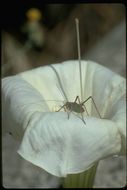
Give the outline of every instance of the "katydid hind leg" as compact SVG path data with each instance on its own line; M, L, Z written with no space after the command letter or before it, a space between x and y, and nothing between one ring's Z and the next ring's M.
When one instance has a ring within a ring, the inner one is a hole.
M92 96L89 96L86 100L82 102L82 105L84 105L87 101L91 99L98 114L100 118L102 118L96 104Z
M80 111L82 119L82 120L86 126L86 123L83 116L82 110L82 106L79 96L77 96L78 101L80 106Z

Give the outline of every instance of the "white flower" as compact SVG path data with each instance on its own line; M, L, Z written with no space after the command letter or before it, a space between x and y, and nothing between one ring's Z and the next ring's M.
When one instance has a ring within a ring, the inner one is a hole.
M82 61L82 70L83 100L87 99L90 95L93 97L101 115L102 119L99 118L90 99L85 105L90 116L84 115L85 125L81 118L73 113L70 114L69 119L67 114L63 109L59 112L53 112L53 109L60 108L65 100L64 94L59 82L60 82L54 70L49 66L41 67L28 71L22 73L15 76L7 77L2 80L2 101L3 105L2 109L3 113L3 132L11 132L14 137L21 141L21 143L18 152L22 157L34 164L44 169L55 176L62 177L72 173L78 173L86 170L92 166L97 161L112 155L125 153L125 143L126 135L125 128L126 124L125 117L125 79L102 66L92 61ZM55 64L53 65L59 76L64 90L69 102L73 102L77 96L81 97L79 70L78 61L67 61L61 64Z

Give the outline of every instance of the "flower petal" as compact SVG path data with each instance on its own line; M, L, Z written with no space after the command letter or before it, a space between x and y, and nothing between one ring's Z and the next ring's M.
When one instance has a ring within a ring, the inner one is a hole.
M3 130L12 132L14 137L22 141L18 151L20 155L34 164L43 168L54 175L61 177L71 173L76 173L87 170L95 162L108 156L111 155L125 152L125 101L123 97L125 93L125 79L102 66L91 61L82 61L82 68L83 98L82 102L90 96L93 97L96 104L103 119L96 118L97 112L91 101L86 102L86 107L90 116L89 117L84 114L84 118L86 125L84 123L80 118L73 114L67 120L67 113L63 112L51 112L54 107L63 105L62 101L67 100L73 102L77 95L81 97L79 66L77 61L68 61L61 64L52 65L57 70L58 76L50 66L42 67L25 72L12 77L7 77L2 80L2 92ZM66 94L66 98L60 84L60 80Z
M19 76L15 76L13 77L8 77L2 80L2 119L3 133L7 132L11 132L16 139L20 139L21 140L25 129L28 124L30 118L34 112L38 111L42 112L48 110L46 111L50 111L48 106L44 100L42 95L36 90L27 82Z
M59 177L63 177L70 173L76 173L81 172L86 170L95 162L105 157L118 153L121 147L120 144L121 141L120 136L113 122L107 120L103 120L89 117L85 118L86 126L81 119L76 116L72 114L68 120L67 114L63 112L53 113L42 113L44 114L38 112L33 115L30 121L29 126L26 130L20 147L18 153L27 160L40 167L41 167L50 173L54 175Z
M120 153L123 155L125 155L127 151L126 142L126 110L125 97L121 97L119 101L118 101L113 105L111 113L112 113L111 117L112 121L114 121L116 123L116 127L117 127L119 132L121 136L121 149Z

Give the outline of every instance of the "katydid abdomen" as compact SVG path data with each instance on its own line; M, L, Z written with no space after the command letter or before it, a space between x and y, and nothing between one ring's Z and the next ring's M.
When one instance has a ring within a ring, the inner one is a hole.
M68 111L72 111L78 113L83 113L85 111L81 104L79 104L75 102L66 102L65 106L67 110L68 108Z

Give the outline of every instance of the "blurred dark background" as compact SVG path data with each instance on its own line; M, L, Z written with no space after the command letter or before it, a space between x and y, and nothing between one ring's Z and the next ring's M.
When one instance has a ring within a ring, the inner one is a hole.
M28 0L22 1L16 0L18 1L10 0L11 1L3 0L4 3L1 8L2 8L2 77L13 75L30 69L49 64L61 62L67 60L77 59L77 49L75 23L75 17L79 19L81 50L82 59L89 59L96 61L125 77L126 59L126 27L125 12L126 10L124 4L117 3L112 3L108 4L104 3L95 3L87 4L89 3L75 4L44 4L42 0L36 0L32 1ZM2 159L3 171L2 169L3 183L4 187L9 188L51 188L60 187L60 179L53 176L23 159L17 154L18 144L8 134L2 138ZM110 158L100 161L94 187L122 187L125 185L126 177L126 163L125 158L121 157L116 158Z
M61 62L65 60L72 59L77 59L77 45L76 41L75 20L76 16L80 22L79 26L80 30L81 52L82 58L85 58L85 55L105 36L124 20L125 20L125 8L124 4L111 4L99 3L91 4L87 3L77 4L43 4L41 0L33 1L7 1L5 0L2 17L3 26L2 39L2 59L3 67L2 65L3 76L6 76L18 73L28 69L56 62ZM32 20L31 16L28 17L28 13L31 8L37 9L41 17Z

